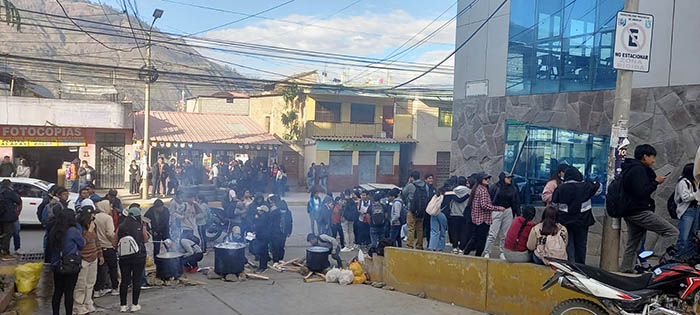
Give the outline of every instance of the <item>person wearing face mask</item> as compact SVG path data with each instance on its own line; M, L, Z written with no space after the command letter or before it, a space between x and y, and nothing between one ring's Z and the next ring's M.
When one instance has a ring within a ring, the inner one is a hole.
M542 195L542 200L546 206L552 206L552 195L555 189L561 184L565 174L565 170L570 166L565 164L560 164L552 175L550 179L546 184L543 190Z

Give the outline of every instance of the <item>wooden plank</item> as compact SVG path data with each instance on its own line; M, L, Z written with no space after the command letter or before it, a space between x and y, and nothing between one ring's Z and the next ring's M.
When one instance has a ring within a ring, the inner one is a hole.
M325 279L319 278L313 278L309 279L304 279L304 282L307 283L320 282L325 281Z
M269 277L264 276L257 274L251 273L247 273L246 275L248 278L260 280L269 280Z

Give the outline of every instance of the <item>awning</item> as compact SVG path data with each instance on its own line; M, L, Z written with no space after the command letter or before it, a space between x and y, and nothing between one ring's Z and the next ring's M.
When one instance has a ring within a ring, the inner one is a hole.
M327 141L364 142L384 143L403 144L417 143L418 141L414 139L410 138L385 138L363 137L353 137L331 136L319 136L317 137L313 137L314 140Z
M237 115L214 113L195 113L168 111L151 111L150 124L150 140L160 142L231 144L257 144L282 145L273 135L268 133L250 117L246 115ZM144 111L133 112L134 122L134 134L137 139L143 139Z

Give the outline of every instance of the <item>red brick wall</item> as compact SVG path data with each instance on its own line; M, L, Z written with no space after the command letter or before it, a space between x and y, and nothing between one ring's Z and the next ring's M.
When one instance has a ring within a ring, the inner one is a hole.
M332 192L339 192L344 190L358 185L359 180L358 175L359 173L357 165L353 165L353 173L346 175L336 175L330 174L328 178L328 189ZM394 167L394 175L382 175L378 174L378 168L374 171L377 172L375 176L376 177L375 181L378 183L392 184L400 186L398 182L399 175L399 168L396 164Z

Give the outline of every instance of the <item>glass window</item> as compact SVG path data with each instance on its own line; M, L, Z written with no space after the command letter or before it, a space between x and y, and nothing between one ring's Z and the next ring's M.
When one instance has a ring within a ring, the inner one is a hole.
M315 120L323 122L340 122L341 118L341 103L327 102L317 102L315 112Z
M351 122L356 123L374 123L375 113L375 105L371 104L367 104L351 103Z
M510 28L506 80L506 95L515 95L537 93L554 93L564 91L582 91L596 89L613 89L616 82L616 70L611 67L611 56L614 36L607 34L614 30L616 12L624 7L624 0L523 0L511 2Z
M388 151L381 151L380 153L379 166L379 174L382 175L393 175L394 173L394 168L393 164L394 158L394 152Z
M330 159L329 164L329 173L335 175L347 175L352 174L352 151L330 151L329 155Z
M552 173L560 163L573 166L579 169L586 179L606 183L607 158L609 143L609 137L599 136L569 130L537 126L509 120L506 124L506 148L504 158L504 171L515 173L515 181L519 189L524 204L541 205L541 193L546 183L550 178ZM597 196L591 200L596 205L604 205L604 196Z
M447 109L440 108L439 110L438 121L438 126L441 127L451 127L452 125L452 111Z
M13 190L15 190L21 197L28 198L42 198L42 194L44 193L44 190L35 186L29 184L17 183L13 183L12 186Z

